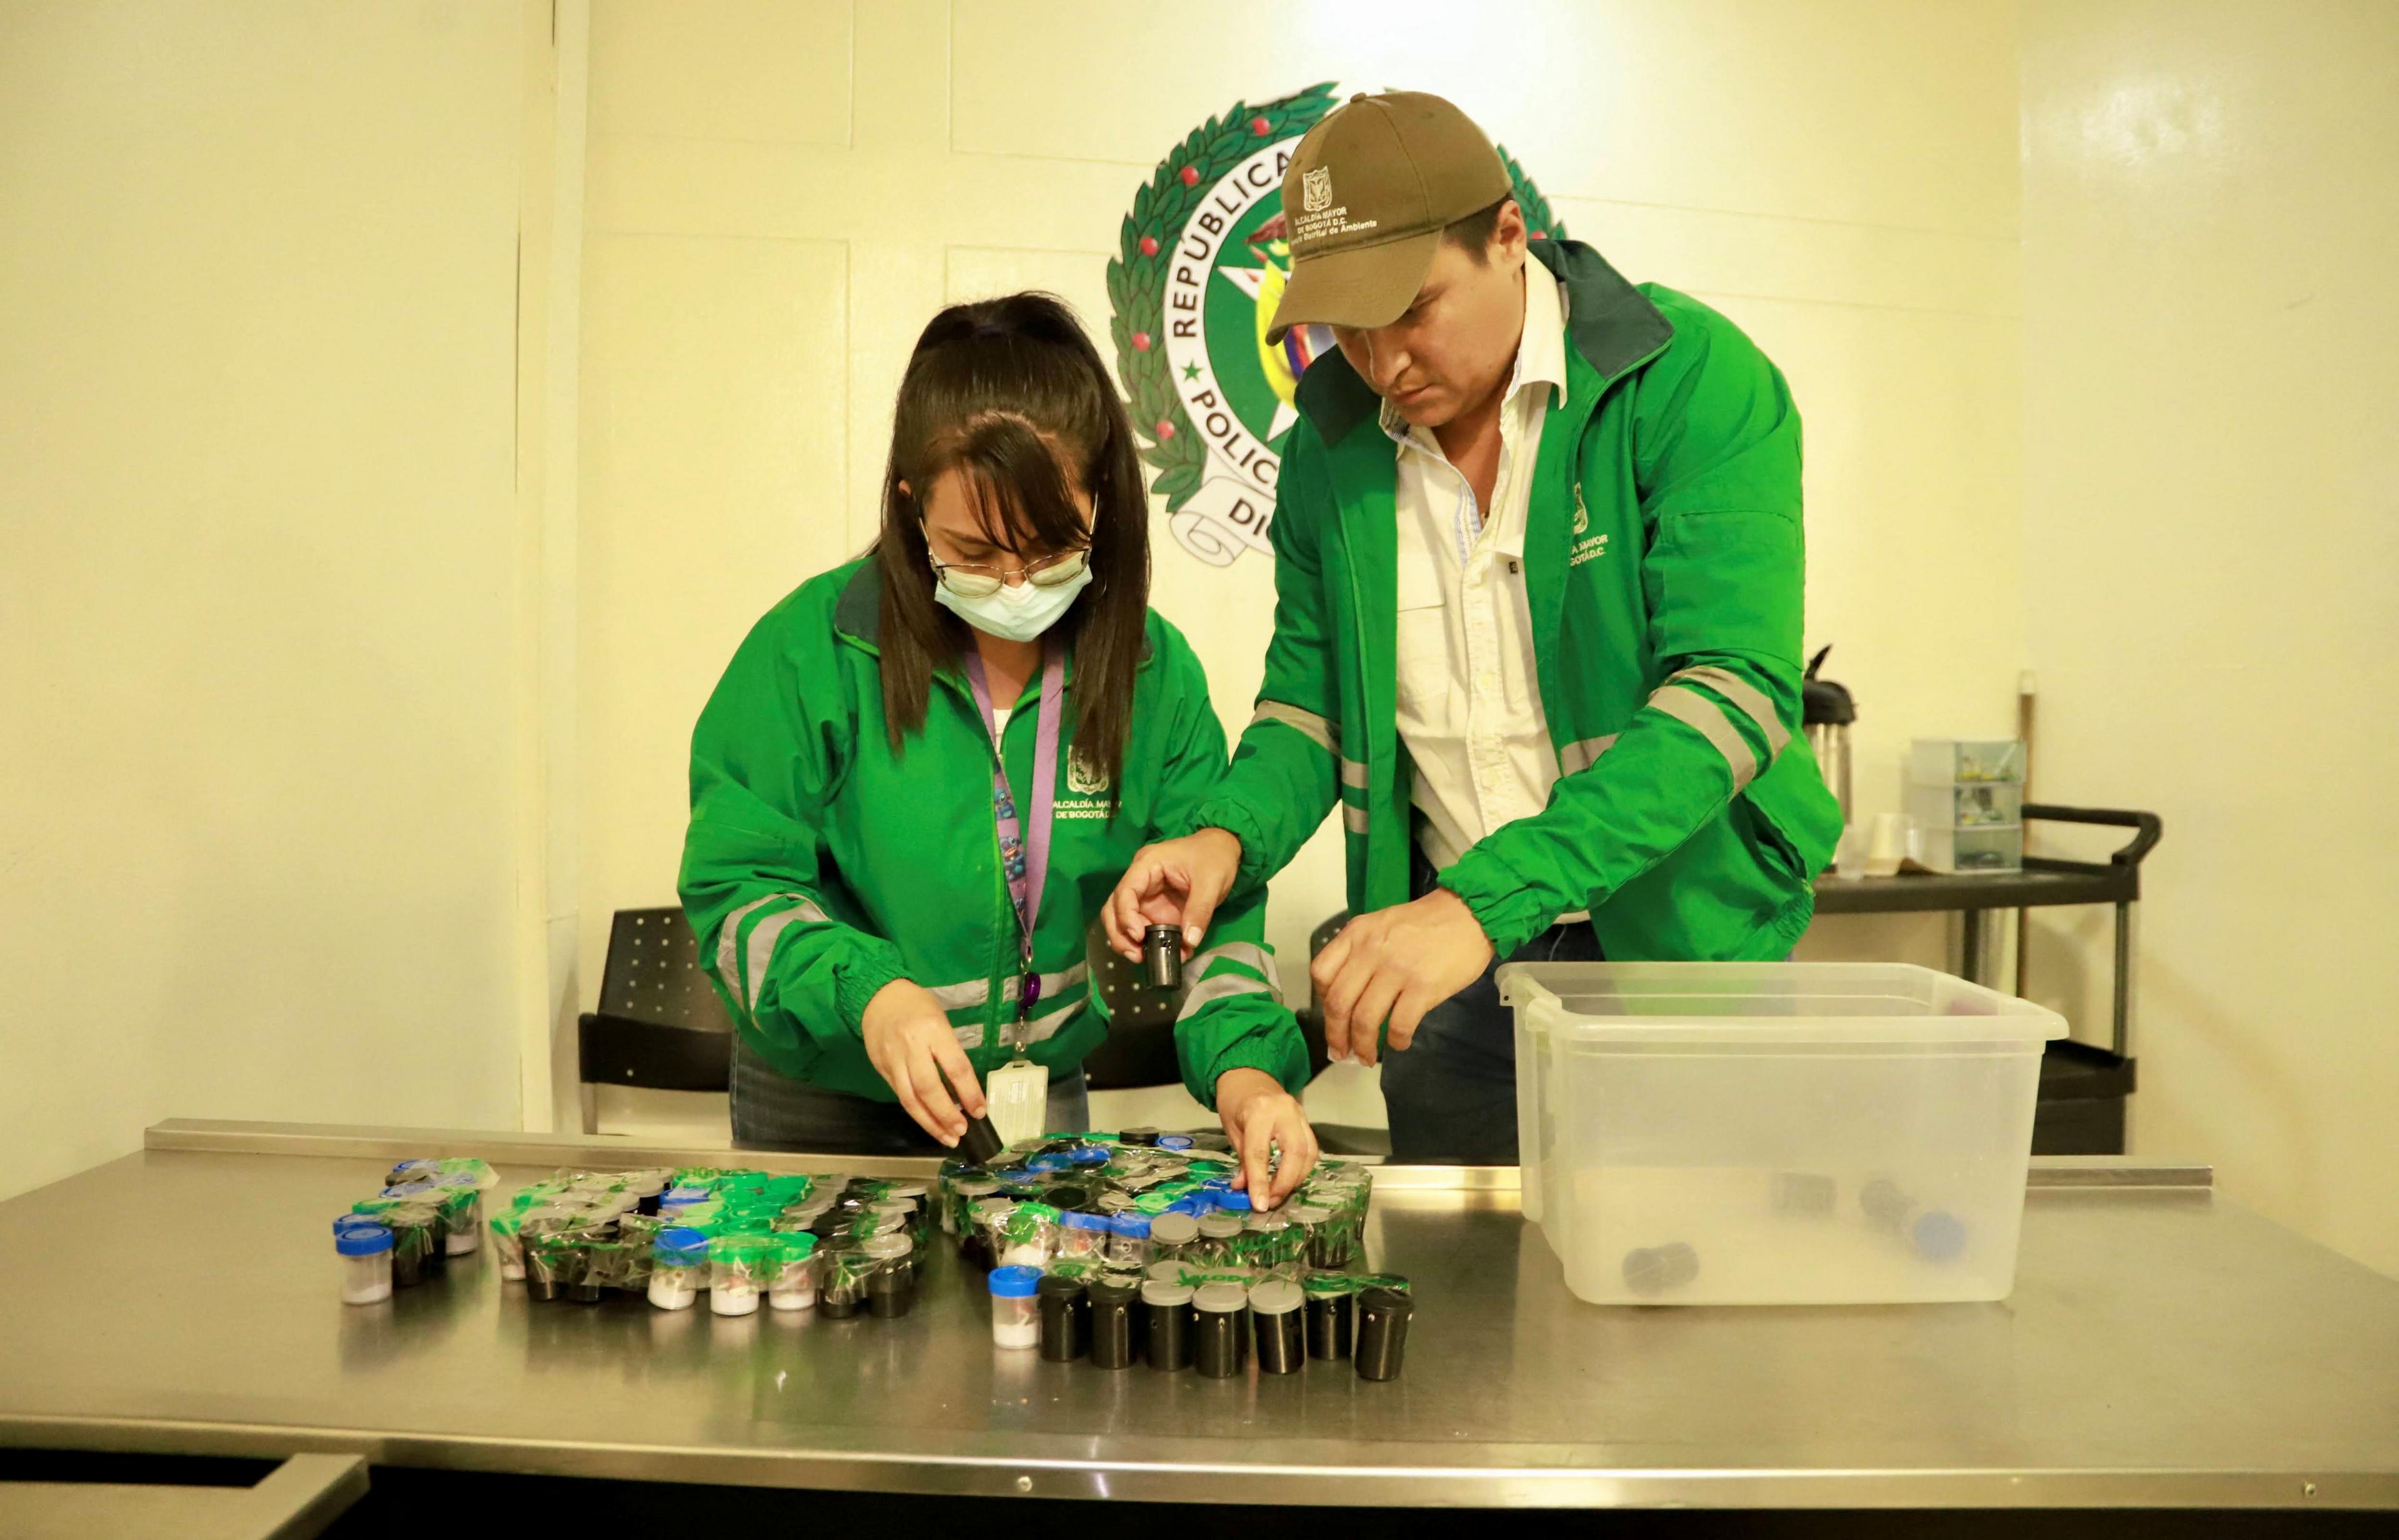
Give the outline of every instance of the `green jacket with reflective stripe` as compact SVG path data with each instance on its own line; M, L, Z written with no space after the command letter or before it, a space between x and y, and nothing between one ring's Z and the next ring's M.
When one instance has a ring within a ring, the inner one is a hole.
M1840 817L1799 732L1803 571L1799 419L1781 373L1730 321L1685 294L1624 280L1586 245L1542 240L1531 251L1566 290L1567 390L1541 431L1525 540L1538 692L1563 774L1543 811L1493 831L1438 876L1467 902L1503 958L1562 914L1588 908L1606 955L1616 960L1781 958L1812 916L1811 879L1831 858ZM1302 378L1272 524L1278 603L1258 707L1224 786L1189 820L1231 831L1244 845L1239 893L1253 890L1288 861L1336 802L1346 819L1349 902L1360 913L1406 900L1413 838L1412 768L1396 729L1396 445L1379 426L1379 399L1339 355L1324 356Z
M896 1100L863 1052L861 1015L877 990L903 976L936 994L981 1074L1005 1061L1020 978L1020 937L998 855L990 737L962 672L937 669L924 729L895 757L885 729L877 643L880 570L866 561L813 578L766 615L738 650L693 732L689 822L679 886L705 963L741 1034L776 1069L823 1087L887 1101ZM1089 989L1086 928L1139 846L1183 822L1227 774L1227 748L1200 663L1178 630L1152 611L1125 753L1120 811L1074 761L1070 700L1059 758L1050 863L1033 948L1043 987L1028 1024L1034 1059L1062 1072L1078 1066L1107 1032L1105 1006ZM1260 1067L1295 1092L1308 1079L1307 1055L1265 943L1263 894L1222 909L1184 975L1189 987L1174 1029L1186 1086L1209 1106L1216 1078L1231 1067ZM1005 766L1019 809L1029 816L1037 725L1037 676L1002 732Z

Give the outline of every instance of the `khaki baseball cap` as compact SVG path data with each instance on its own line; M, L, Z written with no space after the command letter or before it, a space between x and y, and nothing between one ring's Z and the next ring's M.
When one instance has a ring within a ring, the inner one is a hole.
M1367 328L1388 325L1404 314L1425 281L1446 225L1511 195L1512 182L1487 137L1460 109L1441 97L1420 92L1358 93L1304 135L1283 178L1282 205L1292 259L1292 273L1267 335L1276 344L1295 325L1312 323Z

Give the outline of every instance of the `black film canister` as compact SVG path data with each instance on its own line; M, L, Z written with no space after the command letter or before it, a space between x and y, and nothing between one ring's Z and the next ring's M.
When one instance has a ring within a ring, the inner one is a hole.
M1039 1356L1048 1361L1066 1362L1084 1356L1090 1348L1091 1311L1086 1286L1077 1278L1045 1276L1036 1288L1039 1317Z
M1656 1248L1635 1249L1625 1255L1622 1271L1628 1288L1637 1293L1657 1293L1687 1284L1696 1278L1699 1267L1696 1252L1687 1243L1676 1242Z
M1186 1284L1152 1279L1142 1286L1146 1357L1151 1368L1172 1372L1191 1366L1193 1355L1193 1288Z
M1178 926L1168 925L1152 925L1145 928L1143 944L1143 975L1145 986L1153 991L1170 991L1179 987L1182 980L1182 933Z
M967 1158L978 1164L987 1164L1004 1153L1005 1145L987 1115L969 1118L965 1131L956 1149Z
M1142 1147L1156 1147L1161 1131L1153 1127L1137 1127L1122 1129L1119 1134L1120 1143L1126 1146Z
M1245 1356L1244 1290L1236 1284L1213 1284L1202 1287L1196 1297L1194 1361L1199 1372L1205 1377L1230 1378L1241 1372Z
M1091 1284L1088 1290L1091 1322L1091 1360L1095 1367L1113 1370L1130 1367L1139 1355L1143 1319L1140 1287L1130 1283L1102 1281Z
M1836 1180L1823 1174L1784 1171L1776 1173L1772 1181L1772 1207L1779 1212L1809 1215L1831 1215L1836 1209L1837 1193Z
M903 1257L894 1263L883 1263L868 1275L866 1281L867 1304L870 1315L878 1318L896 1318L909 1315L915 1299L915 1286L913 1263Z
M1258 1363L1261 1373L1277 1374L1298 1372L1305 1365L1302 1294L1299 1286L1287 1280L1276 1279L1255 1285L1250 1291L1250 1305L1254 1322Z
M1311 1358L1334 1361L1350 1357L1352 1349L1356 1300L1355 1291L1310 1293L1306 1302L1308 1350Z
M1887 1228L1895 1229L1900 1227L1914 1206L1912 1200L1889 1179L1877 1179L1864 1185L1860 1194L1860 1207L1870 1220Z
M1411 1294L1395 1290L1369 1289L1359 1295L1354 1362L1361 1377L1374 1382L1396 1379L1402 1371L1413 1304Z

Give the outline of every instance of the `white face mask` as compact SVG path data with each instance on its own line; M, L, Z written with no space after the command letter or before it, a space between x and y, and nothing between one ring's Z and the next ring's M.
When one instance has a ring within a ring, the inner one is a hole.
M979 631L1008 641L1022 642L1038 638L1064 614L1078 594L1091 583L1092 575L1087 564L1071 579L1047 587L1025 581L985 596L960 596L936 577L933 593L937 601Z

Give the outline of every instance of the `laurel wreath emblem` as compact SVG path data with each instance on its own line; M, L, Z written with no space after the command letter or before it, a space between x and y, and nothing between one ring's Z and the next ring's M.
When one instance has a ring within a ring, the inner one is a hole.
M1321 82L1259 106L1239 101L1195 129L1162 160L1120 225L1118 253L1107 265L1106 282L1111 309L1111 334L1131 416L1145 444L1143 458L1156 472L1151 488L1173 512L1187 501L1204 480L1208 453L1173 386L1164 342L1164 294L1176 243L1196 209L1231 171L1263 144L1303 134L1335 106L1336 82ZM1562 239L1566 233L1533 182L1502 145L1499 151L1530 232Z

